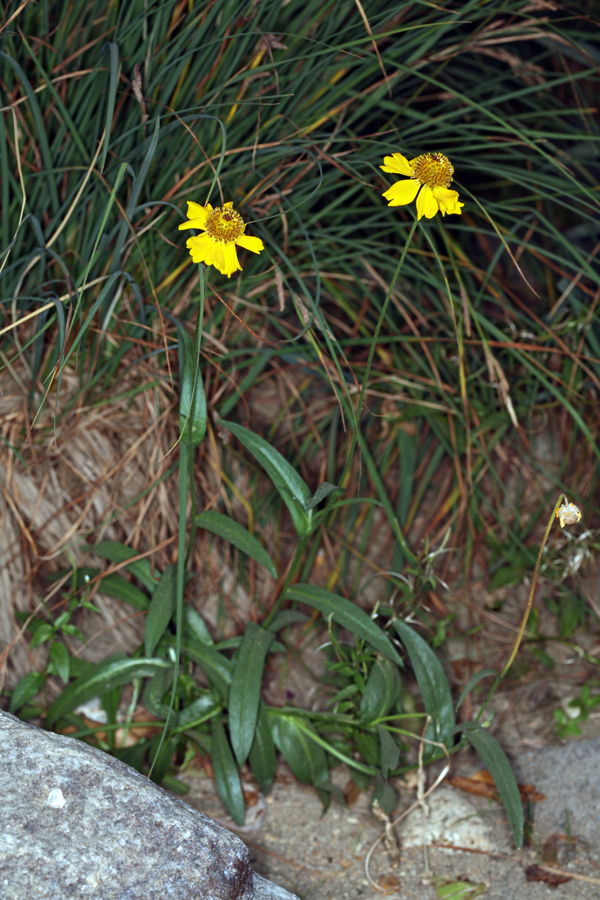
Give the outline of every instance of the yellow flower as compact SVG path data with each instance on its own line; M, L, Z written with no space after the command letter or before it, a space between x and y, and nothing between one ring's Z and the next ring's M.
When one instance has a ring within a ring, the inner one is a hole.
M388 201L390 206L397 206L409 204L416 198L418 220L424 216L432 219L438 211L444 214L461 214L461 207L465 205L458 201L458 192L449 189L454 169L449 159L440 152L422 154L409 161L398 152L384 158L384 165L379 167L384 171L409 177L411 181L397 181L383 195Z
M556 516L559 520L561 528L564 528L565 524L569 524L570 525L578 523L582 518L582 514L579 508L575 504L567 502L559 507L556 512Z
M203 234L191 237L187 240L186 245L194 262L213 266L229 278L236 271L241 269L237 256L236 245L258 254L265 248L262 240L245 234L245 224L240 214L233 208L233 202L225 203L222 208L214 208L208 203L204 206L188 200L187 222L179 225L179 231L192 228L202 230Z

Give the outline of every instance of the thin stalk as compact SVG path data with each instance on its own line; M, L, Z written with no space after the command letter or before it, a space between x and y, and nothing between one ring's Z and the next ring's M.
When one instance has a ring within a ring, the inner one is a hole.
M343 486L351 465L357 441L360 424L360 418L364 403L364 397L370 374L374 354L379 336L392 293L404 262L410 244L419 220L415 218L387 293L374 334L371 344L365 372L359 397L351 446L343 472L338 485ZM328 505L333 501L333 493Z
M190 407L193 412L198 381L201 377L199 362L205 301L205 285L206 271L203 265L199 265L200 301L194 336L194 346L193 351L196 364L196 374ZM192 441L192 430L188 422L188 439L189 455L188 464L189 468L188 472L191 502L191 524L190 535L184 565L188 565L195 537L196 527L196 505L194 485L194 473L195 451Z
M183 609L183 595L185 584L185 558L186 516L188 477L188 444L186 440L182 440L180 444L179 489L178 555L177 570L176 607L175 616L176 630L175 657L173 681L169 708L158 747L153 758L148 776L150 778L156 761L159 756L168 729L176 695L181 648Z
M272 609L262 627L268 629L269 625L279 610L283 602L286 592L290 585L291 581L299 566L305 549L311 536L309 535L300 539L290 566L283 586L274 604Z
M509 658L504 668L493 685L477 716L477 720L480 720L488 704L494 695L501 681L505 678L515 659L520 646L532 607L537 584L537 580L543 552L553 523L556 517L557 512L563 500L567 502L566 496L561 493L548 522L542 542L539 551L533 576L531 587L519 631Z

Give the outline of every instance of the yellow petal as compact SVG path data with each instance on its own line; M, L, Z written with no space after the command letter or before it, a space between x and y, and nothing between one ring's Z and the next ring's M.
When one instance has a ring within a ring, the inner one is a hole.
M228 202L224 204L222 208L225 209L232 209L233 207L233 202Z
M218 241L213 241L213 246L211 258L211 264L219 271L223 274L229 274L226 270L226 259L224 249L226 245Z
M186 221L188 222L183 223L178 226L178 230L183 230L194 229L204 230L206 227L206 220L200 217L193 219Z
M205 263L210 265L212 256L214 242L207 233L201 235L192 237L187 240L186 245L194 262L197 263Z
M417 199L416 207L417 206L418 219L421 219L423 215L429 219L434 217L439 210L439 206L437 201L434 196L432 188L428 185L424 185Z
M205 229L208 215L212 208L208 203L206 207L192 201L188 201L188 205L187 216L189 221L184 223L179 226L179 230L184 230L194 228L201 229Z
M235 243L240 246L257 254L264 250L264 245L261 239L243 234L238 238L237 238Z
M438 203L439 208L443 215L448 214L461 214L461 208L465 204L458 201L459 192L442 187L433 187L433 193L434 197Z
M222 244L223 252L223 267L218 266L219 270L229 278L236 271L241 269L237 256L236 246L234 242Z
M212 207L210 204L202 205L192 201L188 201L188 206L187 215L188 219L204 218L206 220L210 211L212 211Z
M419 182L413 179L406 181L399 181L392 185L387 191L383 193L383 197L387 199L390 206L395 206L406 205L414 200L419 190L420 186Z
M384 165L380 167L383 171L403 175L410 177L413 171L409 163L405 157L399 153L395 153L390 156L384 157Z

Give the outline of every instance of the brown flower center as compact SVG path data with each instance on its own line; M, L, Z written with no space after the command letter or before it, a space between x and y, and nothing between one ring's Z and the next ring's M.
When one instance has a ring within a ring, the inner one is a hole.
M232 243L244 233L245 228L245 224L240 214L236 211L227 207L223 208L216 207L209 214L207 220L206 231L213 240L225 243Z
M449 187L452 181L452 177L454 169L449 159L442 153L436 152L423 154L417 157L414 161L412 166L413 170L412 178L418 180L423 184L433 187Z

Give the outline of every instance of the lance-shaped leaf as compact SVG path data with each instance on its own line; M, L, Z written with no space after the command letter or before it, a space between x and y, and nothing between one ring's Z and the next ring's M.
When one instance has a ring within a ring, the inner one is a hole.
M225 702L227 702L232 676L233 665L229 659L217 651L214 647L189 638L183 638L181 642L181 654L199 665L206 675L210 683L216 687ZM176 647L176 638L171 635L165 635L161 642L161 646Z
M460 697L456 705L456 711L457 711L470 691L472 691L477 684L486 677L494 676L497 680L499 678L498 674L494 669L486 668L474 674L469 680L467 684L461 693Z
M386 715L397 701L401 691L401 680L397 666L384 656L375 662L369 675L360 706L360 714L367 723Z
M101 541L93 548L96 554L112 561L121 563L131 558L139 555L137 551L125 545L115 541ZM127 564L126 568L130 571L141 581L145 588L152 592L157 584L158 580L151 572L150 563L146 557Z
M255 458L267 473L289 510L296 530L300 537L306 537L312 532L312 510L307 511L305 505L310 499L311 493L307 485L299 474L287 460L273 447L268 442L251 431L235 423L219 420L220 425L233 433L236 437Z
M319 786L328 783L328 772L326 756L323 748L309 737L314 728L308 723L300 724L295 716L282 714L275 714L270 717L274 742L285 758L298 781Z
M238 771L233 756L224 728L220 720L212 719L212 763L217 789L231 816L237 824L243 825L245 817L245 804Z
M157 644L164 633L174 613L176 601L177 577L177 569L176 565L170 565L166 569L154 591L146 617L145 630L145 651L147 657L151 657Z
M207 425L207 408L203 382L198 360L194 357L194 345L191 339L183 327L178 327L178 340L180 373L180 430L184 440L190 432L193 447L197 447L204 437Z
M523 807L517 782L507 757L495 737L485 729L478 728L466 730L466 736L480 757L485 766L492 776L502 802L505 808L517 848L522 849L524 821Z
M229 693L229 727L232 744L238 764L242 765L246 760L254 739L260 699L260 691L265 658L274 636L271 632L260 629L255 623L249 622L241 644L235 658L235 667Z
M312 510L332 493L336 491L343 493L343 488L328 482L321 482L313 496L305 502L305 508L308 510Z
M262 701L259 706L258 718L253 742L249 756L249 762L254 776L264 794L268 793L274 777L276 765L276 753L268 717Z
M171 668L172 663L158 659L144 659L113 658L104 661L89 668L87 672L67 686L51 706L45 720L46 727L53 724L61 716L66 714L93 697L101 696L114 688L139 678L150 677L166 667Z
M360 607L340 596L320 587L302 583L295 585L285 593L284 598L301 602L317 609L325 616L331 616L335 622L366 641L379 652L399 666L403 666L402 661L389 639L379 627Z
M272 560L260 542L242 526L229 517L216 511L209 510L196 516L195 523L198 527L203 528L228 541L238 549L245 553L267 569L273 578L277 579L277 571Z
M423 699L426 712L433 718L425 734L426 739L442 742L450 748L453 742L455 719L453 704L449 684L439 659L423 638L412 628L399 620L394 620L394 626L409 656ZM424 757L428 758L435 752L434 748L425 746Z

